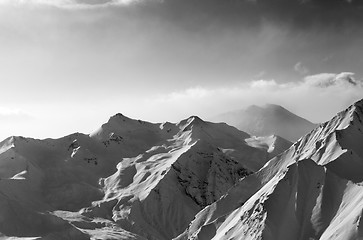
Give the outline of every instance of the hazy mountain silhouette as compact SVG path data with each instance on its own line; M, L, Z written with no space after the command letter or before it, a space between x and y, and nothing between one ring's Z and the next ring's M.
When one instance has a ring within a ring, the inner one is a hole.
M264 136L274 134L278 135L292 142L294 142L317 126L318 125L298 116L279 105L268 104L263 106L259 106L253 105L245 109L223 113L212 118L213 121L218 122L226 122L226 123L236 127L241 130L257 136Z

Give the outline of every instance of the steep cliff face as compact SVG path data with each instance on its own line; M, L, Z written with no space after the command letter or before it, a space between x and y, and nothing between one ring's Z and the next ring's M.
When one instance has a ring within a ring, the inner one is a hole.
M363 145L363 99L335 116L332 120L322 124L290 147L287 151L271 160L257 172L244 178L224 196L198 213L187 229L177 239L339 239L358 239L363 236L360 220L363 207L363 189L362 185L363 175Z
M128 118L121 114L117 114L90 135L75 133L60 139L47 139L41 140L19 137L12 137L3 141L0 146L0 201L1 209L0 228L1 236L32 237L40 237L54 239L171 239L183 231L198 211L217 200L240 179L258 170L273 156L284 150L285 142L274 137L269 138L253 139L247 134L225 124L213 124L194 116L175 124L171 123L156 124Z

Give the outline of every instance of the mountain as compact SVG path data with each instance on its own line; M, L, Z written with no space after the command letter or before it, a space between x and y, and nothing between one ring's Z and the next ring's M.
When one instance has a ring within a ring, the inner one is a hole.
M363 99L338 114L331 120L318 126L293 144L275 135L259 137L249 135L226 124L207 122L194 115L177 123L152 123L132 119L120 114L114 115L98 129L90 134L75 133L59 139L46 139L42 140L20 137L9 137L0 143L0 239L76 239L136 239L140 240L229 239L276 239L280 240L301 239L361 239L363 235L361 219L363 210Z
M98 129L90 134L75 133L59 139L46 139L42 140L20 137L10 137L0 143L0 239L73 239L149 239L168 240L181 234L199 211L216 201L221 197L241 179L259 170L270 159L290 147L291 143L277 136L253 137L226 124L206 122L196 116L192 116L177 123L152 123L132 119L117 113Z
M343 240L363 239L362 219L363 201L363 100L360 100L344 111L340 112L331 120L322 124L293 144L288 150L272 159L258 171L242 179L221 198L199 212L184 232L175 239L219 239L270 239L287 240L296 239Z
M274 134L278 135L292 142L297 141L302 136L314 129L317 125L309 121L294 114L281 106L272 104L266 104L268 105L260 106L252 105L246 109L224 113L213 117L212 120L216 122L225 122L241 130L257 136L264 136Z

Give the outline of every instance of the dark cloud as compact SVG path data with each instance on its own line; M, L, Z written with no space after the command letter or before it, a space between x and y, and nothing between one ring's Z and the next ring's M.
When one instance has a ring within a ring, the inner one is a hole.
M360 69L363 63L361 45L363 33L360 1L349 2L342 0L323 1L313 0L140 0L134 0L135 4L125 5L126 0L74 0L70 1L58 0L62 2L73 2L79 5L92 5L92 8L82 8L78 11L58 10L43 22L49 23L57 13L70 19L77 17L77 22L71 21L65 28L69 33L65 35L73 38L65 39L77 48L75 41L79 40L82 51L78 58L82 59L85 53L95 57L87 57L89 64L104 66L102 62L108 62L107 71L108 77L112 71L118 77L125 73L125 78L145 78L140 72L158 79L179 82L182 78L184 85L193 85L196 81L200 85L220 84L224 81L247 81L263 71L265 77L282 81L296 81L303 75L322 72L351 71L361 75ZM59 33L62 26L68 23L67 19L55 27L54 34L48 34L54 36L60 35L60 39L65 38ZM106 50L112 53L112 61L108 61L111 54L102 58ZM69 60L70 69L81 60L74 63ZM144 70L134 70L134 65ZM84 69L97 69L88 66ZM86 51L88 46L93 51ZM121 72L119 66L126 70ZM69 51L76 54L76 50ZM43 28L38 32L44 32Z
M155 1L145 1L143 5L148 5L154 11L170 20L185 22L187 27L205 25L218 23L222 23L231 26L241 27L242 26L254 26L262 20L276 22L280 24L287 24L299 28L306 28L314 26L318 24L322 26L345 26L358 22L362 22L363 17L361 13L363 5L363 1L329 0L257 0L253 1L249 0L165 0L161 4Z
M75 0L74 2L77 4L93 5L101 5L111 3L115 1L111 0Z
M255 27L266 21L298 28L308 28L316 25L327 26L348 26L363 22L363 1L353 0L56 0L52 1L34 0L25 1L17 0L12 1L8 0L0 0L0 2L15 3L31 3L52 5L69 8L86 6L95 7L102 7L107 6L111 7L128 5L129 9L126 12L134 11L143 13L147 15L155 15L171 22L179 23L183 27L196 30L213 25L219 25L238 28Z
M301 75L301 71L296 71L293 64L300 62L309 67L309 74L323 72L352 71L361 76L360 67L363 62L361 57L363 53L360 47L363 36L362 26L363 22L363 1L356 1L334 0L330 1L314 0L192 0L146 0L129 8L124 8L117 10L144 17L147 21L157 23L153 26L160 32L160 38L155 43L155 48L160 47L163 56L170 52L170 56L164 58L171 59L173 55L181 59L194 59L198 64L179 63L183 66L189 66L186 70L192 72L205 70L219 78L226 76L249 78L264 70L268 77L285 81L297 80ZM329 61L324 61L328 56L332 56Z

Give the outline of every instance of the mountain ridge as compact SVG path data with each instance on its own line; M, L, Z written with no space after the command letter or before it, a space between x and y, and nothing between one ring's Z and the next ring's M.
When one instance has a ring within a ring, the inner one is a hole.
M74 133L59 139L45 139L41 140L21 137L11 137L3 141L0 148L0 175L0 208L9 209L9 204L15 204L20 214L5 210L1 211L0 232L5 236L29 237L34 236L53 239L170 239L178 235L194 217L197 212L220 197L242 177L262 167L268 159L282 151L292 144L275 137L268 139L254 139L252 144L248 144L249 135L225 124L218 124L204 121L198 117L192 116L177 123L151 123L132 119L117 113L95 131L90 134ZM180 199L185 199L177 204Z
M295 143L287 150L271 160L257 172L243 179L223 197L201 211L196 216L185 232L175 239L287 239L356 239L363 234L356 219L360 217L363 205L356 202L363 197L362 178L363 167L362 149L359 143L363 142L362 120L363 114L363 100L360 100L345 110L339 113L331 120L322 124ZM343 223L338 219L347 219Z
M114 115L98 129L90 134L74 133L59 139L46 139L42 140L20 137L10 137L0 143L0 237L6 239L12 237L40 237L44 239L141 239L158 240L179 239L287 239L350 239L349 236L363 236L363 231L359 226L363 204L363 153L361 146L363 139L363 99L339 113L329 121L321 124L293 144L275 135L262 137L252 136L224 123L216 123L205 121L196 116L191 116L176 123L151 123L129 118L120 114Z

